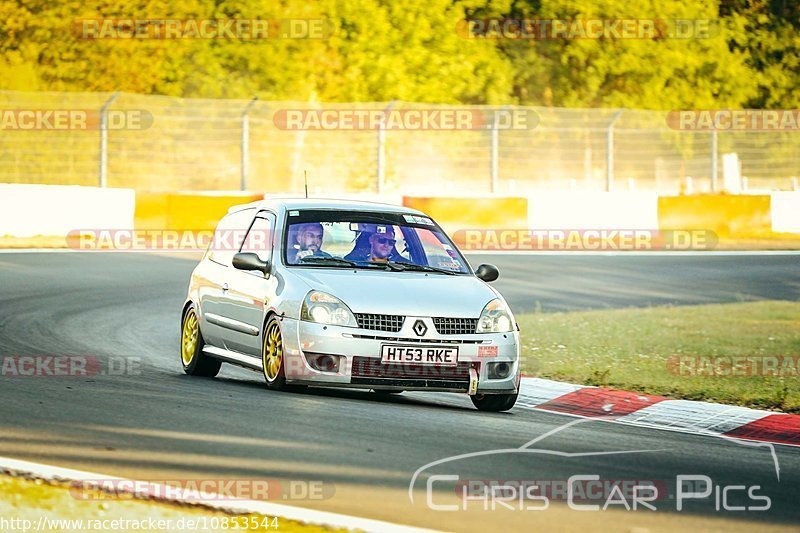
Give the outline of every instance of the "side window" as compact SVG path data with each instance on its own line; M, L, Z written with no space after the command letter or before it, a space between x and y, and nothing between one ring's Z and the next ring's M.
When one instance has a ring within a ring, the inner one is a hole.
M251 208L229 214L222 218L214 232L214 236L208 251L208 257L210 260L225 266L231 266L233 256L240 248L246 233L255 214L255 209Z
M272 249L275 224L275 215L270 213L260 213L255 219L243 243L240 251L255 253L264 261L271 261L272 257Z

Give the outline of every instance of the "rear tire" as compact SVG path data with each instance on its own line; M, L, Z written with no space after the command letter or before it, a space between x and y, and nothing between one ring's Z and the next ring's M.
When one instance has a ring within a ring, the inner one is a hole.
M519 394L501 394L495 395L481 394L471 395L470 397L473 403L478 410L488 412L500 412L510 410L514 405Z
M214 377L219 373L222 362L203 353L204 340L200 331L198 317L193 305L191 305L184 315L182 323L181 334L181 361L184 372L188 375L206 377Z

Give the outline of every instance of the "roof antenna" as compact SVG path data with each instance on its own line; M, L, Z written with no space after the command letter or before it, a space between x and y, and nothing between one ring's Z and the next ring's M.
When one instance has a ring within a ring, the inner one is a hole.
M305 198L308 199L308 191L307 174L307 170L304 170L304 176L305 194Z

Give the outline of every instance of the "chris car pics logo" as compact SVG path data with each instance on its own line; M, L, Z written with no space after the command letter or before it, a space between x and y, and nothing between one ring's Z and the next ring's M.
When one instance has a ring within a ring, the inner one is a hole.
M616 457L621 461L632 455L656 456L660 453L676 451L667 448L653 449L627 449L565 452L553 447L535 448L535 444L579 424L596 423L615 417L594 417L572 420L530 440L518 447L484 450L446 457L430 462L417 469L412 476L408 488L409 501L414 505L417 483L424 485L426 507L434 511L451 512L474 510L493 511L499 509L514 511L543 511L548 509L553 501L566 501L568 508L577 511L603 511L616 509L630 511L682 511L701 508L723 511L763 512L771 509L772 501L767 492L766 483L772 481L772 474L765 471L764 484L722 483L703 473L680 471L670 478L648 479L646 475L636 479L603 477L586 466L586 459L595 456L605 459ZM497 479L489 480L464 477L457 471L461 468L478 469L483 458L487 458L494 468L500 468L505 458L508 465L535 464L535 457L556 459L559 465L570 468L571 459L577 459L580 471L558 479L547 477L510 480ZM755 443L735 438L727 438L732 443L769 450L776 478L780 482L780 470L774 444L766 442Z

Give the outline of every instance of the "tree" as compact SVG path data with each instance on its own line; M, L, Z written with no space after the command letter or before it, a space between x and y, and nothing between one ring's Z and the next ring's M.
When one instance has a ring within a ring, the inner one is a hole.
M728 49L728 38L731 31L725 21L719 21L714 4L697 0L678 2L651 0L633 6L622 0L599 0L591 3L578 0L542 0L540 7L519 3L515 10L543 19L573 20L608 19L692 20L711 19L719 34L711 37L671 38L661 35L653 39L566 39L560 38L513 43L506 46L515 58L516 92L522 103L571 107L626 107L650 109L737 107L755 95L755 85L744 52Z

